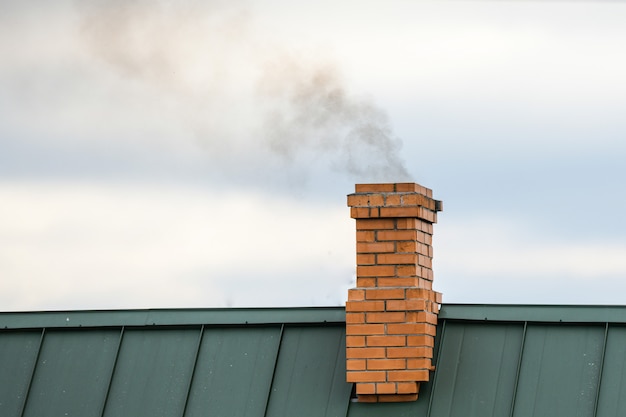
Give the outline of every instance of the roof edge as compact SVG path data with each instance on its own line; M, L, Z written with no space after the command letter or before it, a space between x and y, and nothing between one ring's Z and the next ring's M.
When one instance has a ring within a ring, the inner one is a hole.
M55 328L140 326L205 325L255 325L345 323L345 310L343 306L330 307L222 308L188 309L99 310L12 312L0 312L0 329L30 329ZM504 304L443 304L440 310L439 320L457 320L505 322L626 323L626 306L616 305L526 305Z

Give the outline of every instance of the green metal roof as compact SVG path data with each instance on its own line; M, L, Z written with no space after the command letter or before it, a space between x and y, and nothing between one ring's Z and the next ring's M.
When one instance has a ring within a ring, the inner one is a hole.
M563 417L582 416L626 416L626 306L524 306L502 305L444 305L441 310L436 343L436 370L429 383L422 384L417 402L368 404L350 401L351 385L345 382L344 309L340 308L160 310L0 313L0 416L99 416L364 416L456 416Z

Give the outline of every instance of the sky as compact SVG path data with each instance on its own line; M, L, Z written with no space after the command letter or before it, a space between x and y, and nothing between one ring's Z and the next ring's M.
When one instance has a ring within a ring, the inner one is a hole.
M434 289L443 293L443 303L571 304L626 304L626 81L626 2L558 1L342 1L290 2L282 0L229 1L63 1L0 1L0 311L38 310L342 305L355 281L354 225L345 202L355 183L413 181L429 188L444 205L434 229Z

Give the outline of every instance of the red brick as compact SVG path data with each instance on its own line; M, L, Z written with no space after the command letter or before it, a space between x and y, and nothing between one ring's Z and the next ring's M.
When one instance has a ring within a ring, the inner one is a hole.
M402 196L401 194L397 194L393 193L395 194L386 194L385 197L385 206L397 206L401 205L401 200Z
M374 403L378 402L378 395L360 395L359 393L358 397L358 401L364 403ZM357 390L358 392L358 388L359 384L357 384Z
M346 335L380 335L385 334L385 324L350 324L346 326Z
M420 187L424 188L418 184L411 182L406 182L404 183L396 183L395 186L395 191L398 192L417 192L420 188Z
M365 296L366 300L382 300L401 299L405 298L405 288L369 288L365 290Z
M367 369L366 364L366 360L364 359L348 359L346 363L346 370L349 371L363 371Z
M384 382L386 379L386 372L382 371L347 371L347 382ZM395 372L408 372L406 371L392 371ZM412 372L419 372L417 371L409 371Z
M417 219L413 218L402 218L396 220L396 225L397 229L402 230L413 229L417 229L418 221Z
M385 348L381 347L369 347L365 348L346 348L346 357L349 359L378 358L385 358Z
M407 359L407 369L412 370L423 369L430 370L432 363L430 358L415 358L411 359Z
M375 265L376 263L376 255L374 254L357 254L356 261L357 265Z
M384 311L385 308L384 301L375 300L373 301L346 301L346 312L365 312Z
M414 299L433 300L435 296L432 291L426 289L420 288L410 288L406 290L406 298L409 299Z
M358 383L356 386L356 390L357 394L375 394L376 392L376 387L375 389L376 384L372 383Z
M384 230L377 233L376 239L379 241L415 241L417 238L419 233L423 234L423 232L419 232L416 230Z
M357 242L356 249L357 253L391 253L395 252L395 242L376 242L372 243L366 242Z
M421 323L395 323L391 324L387 324L387 334L422 334L426 333L425 329L425 325Z
M416 401L418 397L418 393L414 394L397 394L393 395L389 394L385 395L378 395L377 402L407 402ZM360 396L359 399L360 402Z
M386 303L385 309L388 311L396 311L419 310L424 310L426 305L426 300L389 300L384 302Z
M370 336L366 336L366 343L368 347L379 347L402 346L406 346L406 336L394 335L381 335L379 336L375 335Z
M432 357L432 349L424 347L388 347L386 352L387 358L428 358Z
M381 192L394 192L396 184L394 183L368 183L364 184L355 184L355 193Z
M408 217L412 218L423 217L420 215L423 211L423 207L409 206L403 206L399 207L380 207L380 217L389 218L401 218Z
M384 198L383 194L377 193L368 193L366 194L352 194L347 196L347 205L351 207L357 206L359 207L384 206Z
M346 347L365 347L365 344L366 336L346 336Z
M346 313L346 323L351 324L361 324L365 323L365 313Z
M387 380L391 382L396 382L411 381L409 382L428 381L429 379L429 374L428 370L396 370L387 372Z
M373 287L377 287L377 278L369 277L357 277L356 281L357 287L362 288Z
M386 254L378 254L376 261L379 264L417 264L418 259L418 255L413 254L384 253Z
M360 230L356 232L356 241L359 242L374 242L376 238L376 234L375 231L371 230Z
M409 264L411 265L398 265L396 270L397 276L401 277L405 277L422 276L423 268L419 266L414 264Z
M399 359L367 359L367 370L397 370L406 369L406 360L401 358Z
M434 346L434 337L430 335L410 335L412 336L407 336L407 346L425 346L430 347Z
M395 266L391 265L380 265L368 266L358 265L356 269L357 276L362 277L386 277L395 276L396 272Z
M397 249L397 253L415 253L417 252L418 242L414 241L398 241L396 244Z
M375 385L375 389L377 394L396 394L396 384L394 383L376 383Z
M429 258L423 255L418 255L418 264L427 268L432 268L432 259Z
M416 287L419 282L419 277L382 277L377 279L377 287Z
M348 300L351 301L361 301L365 299L365 290L356 288L352 288L348 290Z
M406 321L406 313L397 311L399 312L382 312L366 313L366 321L369 323L385 323L402 322Z
M356 219L356 231L365 230L376 230L395 229L396 225L396 219Z
M400 394L417 394L419 390L419 386L420 385L415 382L401 382L397 383L397 393Z
M413 193L403 195L402 200L403 205L418 206L422 206L429 207L429 200L426 196L419 194ZM434 209L434 202L430 204Z

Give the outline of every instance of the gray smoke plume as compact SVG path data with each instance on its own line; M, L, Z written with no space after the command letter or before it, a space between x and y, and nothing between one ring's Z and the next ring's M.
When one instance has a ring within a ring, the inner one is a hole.
M181 104L181 117L190 130L194 132L210 153L223 158L224 149L231 149L230 159L248 144L224 145L237 142L234 131L246 126L247 133L239 132L238 137L257 138L254 146L267 149L287 163L294 162L303 154L310 153L325 161L331 169L362 179L395 181L409 179L408 173L399 155L401 141L394 136L386 113L367 99L359 98L348 92L335 65L305 58L305 53L287 53L288 48L277 41L265 38L252 22L250 13L222 3L122 1L111 0L104 2L76 2L83 21L81 33L91 52L123 76L146 83L163 92L165 98Z

